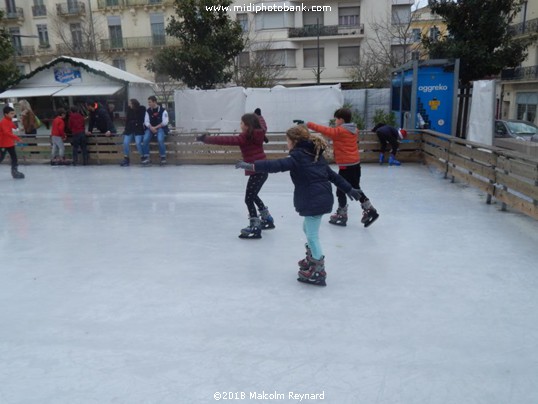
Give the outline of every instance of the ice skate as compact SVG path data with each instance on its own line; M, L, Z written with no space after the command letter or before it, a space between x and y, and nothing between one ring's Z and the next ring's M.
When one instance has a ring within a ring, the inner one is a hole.
M166 157L161 157L160 160L160 166L166 166L167 164L167 162Z
M123 161L120 164L121 167L128 167L130 164L130 159L128 157L124 157Z
M141 164L143 167L147 167L151 166L151 162L149 156L143 156L141 160Z
M392 166L400 166L401 164L401 162L397 160L396 159L394 155L391 155L389 158L389 165Z
M379 156L379 163L381 166L384 162L384 153L380 153Z
M298 265L301 271L302 270L307 270L309 265L309 261L311 258L312 257L310 248L309 248L308 244L305 244L306 252L306 256L302 260L298 261Z
M369 227L379 216L378 212L377 211L373 206L369 200L368 200L361 204L361 206L363 209L363 215L361 221L362 224L364 224L364 227Z
M273 218L269 212L267 207L262 208L264 209L260 209L261 227L264 230L276 228L275 227Z
M11 171L12 177L15 179L24 179L25 177L26 176L22 173L18 171L17 167L13 167Z
M259 239L262 237L261 234L261 220L257 217L253 217L249 218L250 222L249 226L241 230L241 235L240 233L239 238L246 239Z
M347 213L347 209L348 209L347 205L344 207L338 207L336 213L330 216L329 223L336 225L342 226L346 226L348 218Z
M300 282L309 284L317 286L326 286L326 275L324 264L324 258L323 256L318 260L311 257L308 259L309 265L305 270L299 270L297 280Z

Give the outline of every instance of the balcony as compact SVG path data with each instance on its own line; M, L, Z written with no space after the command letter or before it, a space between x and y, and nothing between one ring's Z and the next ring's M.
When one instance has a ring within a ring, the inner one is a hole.
M34 46L15 46L15 51L17 58L31 57L36 55L34 54L36 54Z
M533 33L537 33L538 31L538 19L531 19L531 20L524 22L512 25L509 28L509 30L513 35L518 36Z
M120 51L133 50L150 49L155 47L159 47L179 45L179 42L177 38L161 35L157 36L141 37L132 37L113 39L105 39L101 40L101 51Z
M85 3L81 2L71 2L69 3L62 3L56 4L57 15L63 17L78 17L86 15Z
M32 13L33 17L45 17L47 16L47 12L46 5L36 5L32 6Z
M88 44L68 43L62 43L60 44L56 44L56 49L57 53L64 55L68 55L87 56L93 55L93 50L91 44L87 43Z
M339 37L351 35L354 36L364 35L364 24L360 24L356 25L319 25L319 37ZM300 28L288 28L288 38L312 38L318 36L318 27L315 25L310 25Z
M174 0L125 0L125 4L129 7L136 7L157 6L171 6L174 4Z
M24 14L23 9L19 7L15 7L15 8L8 11L7 9L2 9L4 16L4 21L8 23L10 22L14 22L21 23L24 21Z
M531 81L538 80L538 65L522 67L504 69L501 72L501 81Z
M97 5L98 3L98 9L118 8L122 8L126 6L125 1L126 0L98 0Z

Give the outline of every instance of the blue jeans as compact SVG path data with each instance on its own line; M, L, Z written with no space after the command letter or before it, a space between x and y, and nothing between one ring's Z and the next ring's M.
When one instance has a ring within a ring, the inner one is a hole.
M305 234L307 239L307 243L311 251L312 257L318 261L323 255L322 248L319 239L319 232L321 221L323 215L318 215L316 216L305 216L303 223L303 230Z
M143 156L143 149L142 147L143 135L124 134L123 149L125 157L129 157L130 151L130 145L133 140L133 136L135 139L136 147L141 157Z
M159 146L159 153L160 157L166 157L166 149L164 141L165 141L165 133L163 129L159 128L156 134L157 135L157 139ZM144 135L142 148L144 156L149 156L149 144L153 134L148 128Z

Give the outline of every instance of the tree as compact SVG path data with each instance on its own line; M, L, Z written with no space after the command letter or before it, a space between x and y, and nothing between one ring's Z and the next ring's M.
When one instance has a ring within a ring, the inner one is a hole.
M14 51L10 35L4 24L0 24L0 92L6 88L20 76L20 73L15 65L13 57ZM4 14L2 10L0 10L0 23L3 21Z
M358 88L380 88L390 86L390 70L411 61L413 52L418 50L417 44L413 42L411 34L414 18L408 9L402 9L400 13L394 13L380 19L369 22L368 32L371 33L361 46L359 62L349 67L349 75L354 86Z
M76 24L66 24L65 19L57 14L49 13L49 19L52 31L60 42L57 45L57 50L58 56L65 55L74 55L86 59L97 59L97 44L102 38L103 27L101 23L95 28L96 21L88 19L79 19Z
M462 84L499 74L502 69L508 67L517 67L527 56L527 47L537 38L534 34L523 38L515 38L515 32L509 28L521 7L523 0L460 0L456 1L444 0L430 0L429 4L432 11L442 17L446 24L448 34L437 38L422 37L422 43L428 51L431 58L460 58L460 79Z
M233 75L233 60L244 48L244 44L241 25L236 21L231 20L227 12L228 7L233 3L229 0L175 0L174 6L176 15L171 17L166 29L168 35L178 38L180 42L179 46L166 48L156 54L153 67L160 70L152 70L157 73L166 74L175 79L181 80L190 88L198 87L204 89L214 88L219 84L223 84L229 82ZM151 63L145 66L151 70Z
M234 80L237 85L245 87L268 88L275 86L285 71L285 61L282 60L282 55L280 50L274 50L270 42L255 44L248 43L243 53L237 58L234 76Z

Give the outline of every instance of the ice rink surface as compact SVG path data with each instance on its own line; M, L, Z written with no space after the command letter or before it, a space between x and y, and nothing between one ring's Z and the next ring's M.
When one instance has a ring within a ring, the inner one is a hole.
M296 282L297 261L304 256L302 221L292 206L292 185L288 174L272 174L260 194L274 216L276 229L264 232L261 240L239 240L239 230L248 224L244 200L245 175L231 166L101 167L20 166L26 180L11 180L8 164L0 165L0 404L104 404L258 402L357 404L517 404L538 402L538 222L514 211L501 212L499 204L486 205L484 193L443 178L439 172L417 163L394 167L363 165L362 187L382 216L367 230L360 225L360 205L353 201L347 228L332 226L323 218L321 233L328 275L326 289Z

